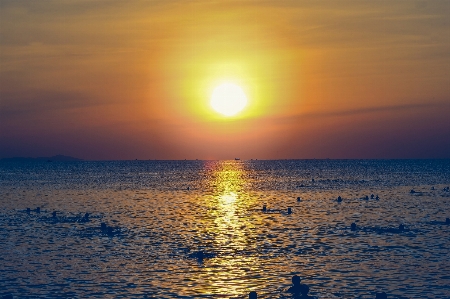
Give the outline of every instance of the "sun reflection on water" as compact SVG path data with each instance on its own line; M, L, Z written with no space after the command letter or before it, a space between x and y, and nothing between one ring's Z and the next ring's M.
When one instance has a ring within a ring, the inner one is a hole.
M209 217L211 221L205 229L209 235L215 235L214 244L215 249L217 252L217 258L211 260L212 265L205 268L205 279L209 279L208 290L203 290L207 293L225 294L232 296L242 294L244 290L247 291L253 287L244 283L246 279L251 271L252 266L256 261L253 255L246 253L252 245L253 234L252 215L248 210L253 203L252 197L245 191L246 179L246 172L242 163L233 161L224 161L216 164L212 171L210 183L212 187L213 192L206 202L208 209Z

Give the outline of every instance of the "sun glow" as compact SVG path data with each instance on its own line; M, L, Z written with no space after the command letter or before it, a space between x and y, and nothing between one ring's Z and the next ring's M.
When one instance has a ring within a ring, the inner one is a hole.
M241 87L232 83L223 83L215 88L212 93L210 103L212 108L217 112L225 116L229 117L235 115L244 109L247 104L247 98L244 92Z

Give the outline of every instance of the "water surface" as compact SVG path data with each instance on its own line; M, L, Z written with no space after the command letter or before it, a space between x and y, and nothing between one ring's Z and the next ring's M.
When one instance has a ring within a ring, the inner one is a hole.
M450 183L450 160L283 160L279 161L137 161L85 162L1 162L0 170L0 294L12 293L15 297L54 298L80 297L110 298L246 298L249 291L256 290L260 298L290 298L286 292L292 275L297 274L311 289L310 293L319 298L374 298L377 291L384 291L392 298L450 298L449 252L450 244L450 225L445 224L446 217L450 217L450 192L445 189ZM114 228L112 235L100 229L101 221ZM90 221L82 221L85 212L90 213ZM350 231L351 222L357 223L358 230ZM404 223L406 230L398 231L398 225ZM379 196L379 200L370 199L371 194ZM339 195L344 199L339 203L335 200ZM261 212L264 204L269 212ZM200 251L205 258L198 259ZM40 213L32 210L39 206ZM286 212L290 206L292 214Z

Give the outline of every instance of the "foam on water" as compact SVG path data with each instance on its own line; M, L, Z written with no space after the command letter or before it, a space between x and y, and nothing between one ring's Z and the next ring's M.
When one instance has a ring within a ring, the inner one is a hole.
M18 297L38 297L65 298L69 297L204 298L246 298L249 291L256 290L259 298L290 298L286 292L292 275L298 274L311 289L310 294L320 298L374 298L377 291L385 291L390 298L450 298L449 226L444 219L449 216L450 192L443 189L450 184L450 160L395 161L317 160L289 161L158 161L41 163L0 163L0 294L10 293ZM102 222L113 228L111 234L99 227ZM82 221L86 211L90 214L89 221ZM353 232L349 225L356 222L357 229ZM370 199L371 194L378 195L380 200ZM267 206L267 213L262 211L263 204ZM41 207L41 213L32 210ZM405 230L397 229L403 223ZM290 206L292 214L286 212Z

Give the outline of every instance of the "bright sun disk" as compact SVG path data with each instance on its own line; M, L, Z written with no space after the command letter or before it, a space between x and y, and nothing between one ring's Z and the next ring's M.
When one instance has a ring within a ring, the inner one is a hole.
M223 83L214 89L211 96L210 103L213 109L219 113L226 116L233 116L235 115L244 109L247 103L247 98L241 87L235 84L229 83Z

